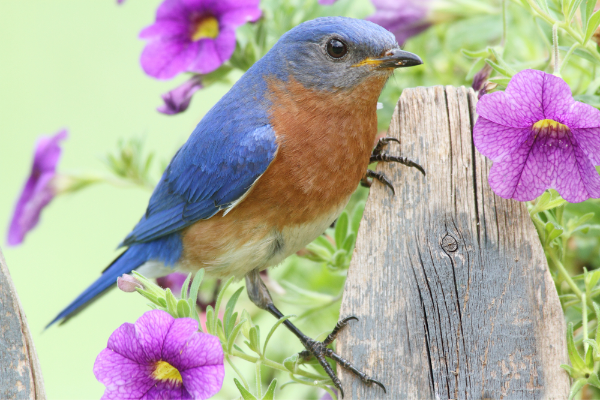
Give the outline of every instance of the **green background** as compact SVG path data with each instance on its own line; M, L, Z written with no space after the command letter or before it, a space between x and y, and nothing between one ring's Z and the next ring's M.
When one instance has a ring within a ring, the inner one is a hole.
M120 189L105 185L94 186L75 194L59 197L44 210L40 224L26 238L24 245L12 248L6 246L6 231L15 201L29 172L35 141L42 134L52 134L65 126L71 135L65 142L59 170L66 172L101 172L105 170L102 160L106 153L114 151L120 137L144 137L148 149L159 150L162 157L167 158L184 142L202 116L226 91L225 85L213 86L195 97L188 112L172 118L153 111L161 104L160 95L185 80L184 76L166 82L154 80L143 73L138 58L145 43L136 37L140 30L153 22L158 0L128 1L119 7L114 0L76 1L43 0L31 1L3 0L0 4L0 226L2 232L1 246L26 314L40 360L49 399L99 399L104 387L94 379L92 369L95 358L104 347L111 332L125 321L134 322L147 308L141 297L113 291L65 325L44 330L45 325L65 306L99 275L100 271L117 255L116 246L138 220L146 206L150 192L140 189Z

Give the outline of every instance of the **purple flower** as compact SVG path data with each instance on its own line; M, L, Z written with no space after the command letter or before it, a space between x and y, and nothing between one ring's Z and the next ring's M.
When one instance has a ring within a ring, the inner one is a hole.
M338 1L336 0L320 0L317 2L321 5L331 5Z
M427 17L431 0L371 0L376 9L375 13L365 19L375 23L389 30L395 35L398 42L401 46L409 38L418 34L427 29L431 24Z
M176 88L161 96L164 102L164 104L156 109L161 113L171 115L183 112L188 108L193 94L203 87L200 75L194 75L194 76Z
M261 11L258 7L260 0L165 0L158 8L155 23L140 32L140 38L150 40L141 54L141 63L144 70L148 75L161 79L169 79L181 72L188 71L205 74L215 70L232 56L236 45L235 28L249 21L256 21L261 15Z
M198 322L190 318L175 318L160 309L147 312L137 320L135 324L125 323L112 333L108 341L107 347L98 356L94 365L94 375L106 388L102 399L206 399L217 393L221 388L224 377L223 352L219 339L212 335L198 332Z
M176 297L180 297L182 287L188 275L181 273L175 272L168 275L156 279L157 284L164 289L169 288Z
M473 79L472 86L473 90L478 93L478 99L480 99L483 95L487 93L486 83L491 73L492 69L490 65L486 63L480 71L476 73Z
M38 224L41 211L57 194L52 182L56 174L56 167L60 158L61 150L59 143L66 138L68 135L66 130L62 130L51 137L43 136L38 139L35 149L33 163L31 171L15 207L8 233L8 245L18 245L22 243L26 234Z
M513 198L520 201L532 200L542 194L545 189L554 188L569 202L581 202L591 197L600 198L600 176L593 165L600 165L600 111L589 105L573 100L569 86L558 77L537 70L526 70L514 75L505 92L495 92L483 96L477 105L478 119L474 128L474 144L480 152L494 161L489 176L489 183L494 192L504 198Z

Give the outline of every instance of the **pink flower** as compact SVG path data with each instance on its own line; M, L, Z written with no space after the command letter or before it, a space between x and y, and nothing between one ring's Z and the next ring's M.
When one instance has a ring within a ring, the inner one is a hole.
M15 207L8 233L8 244L14 246L22 243L26 234L38 224L41 212L57 194L52 182L56 174L56 167L59 161L61 153L61 149L59 144L62 140L66 139L68 135L66 130L62 130L51 137L43 136L38 139L34 154L32 169Z
M106 348L98 356L94 365L94 375L106 388L102 399L207 399L221 390L224 377L224 356L220 341L216 336L198 332L198 322L190 318L175 318L160 309L147 312L133 324L126 323L117 328L110 337Z
M475 146L481 153L494 161L489 176L489 183L494 192L504 198L513 198L520 201L533 200L549 188L555 188L568 202L581 202L591 197L600 199L600 176L594 167L600 164L600 111L591 106L574 100L569 87L561 78L536 70L524 70L515 75L510 82L505 92L496 92L484 95L477 104L478 119L475 125L473 135Z
M260 0L165 0L159 7L156 14L156 22L142 31L139 37L149 41L141 55L141 63L144 70L148 75L161 79L169 79L182 72L187 71L205 74L215 70L232 56L236 45L235 29L246 22L255 21L261 16L261 11L258 7Z

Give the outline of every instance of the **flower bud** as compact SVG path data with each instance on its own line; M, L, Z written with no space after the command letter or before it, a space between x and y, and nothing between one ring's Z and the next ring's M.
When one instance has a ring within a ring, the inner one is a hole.
M135 292L137 288L144 289L144 286L134 277L130 275L125 274L117 279L117 285L119 289L123 291L128 293Z

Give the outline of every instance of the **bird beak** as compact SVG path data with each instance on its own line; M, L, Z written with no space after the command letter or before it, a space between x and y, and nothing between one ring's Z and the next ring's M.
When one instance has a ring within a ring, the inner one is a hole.
M423 61L415 54L399 49L393 49L386 52L383 57L375 58L368 58L354 65L355 66L372 65L376 67L385 69L390 68L398 68L414 66L423 64Z

